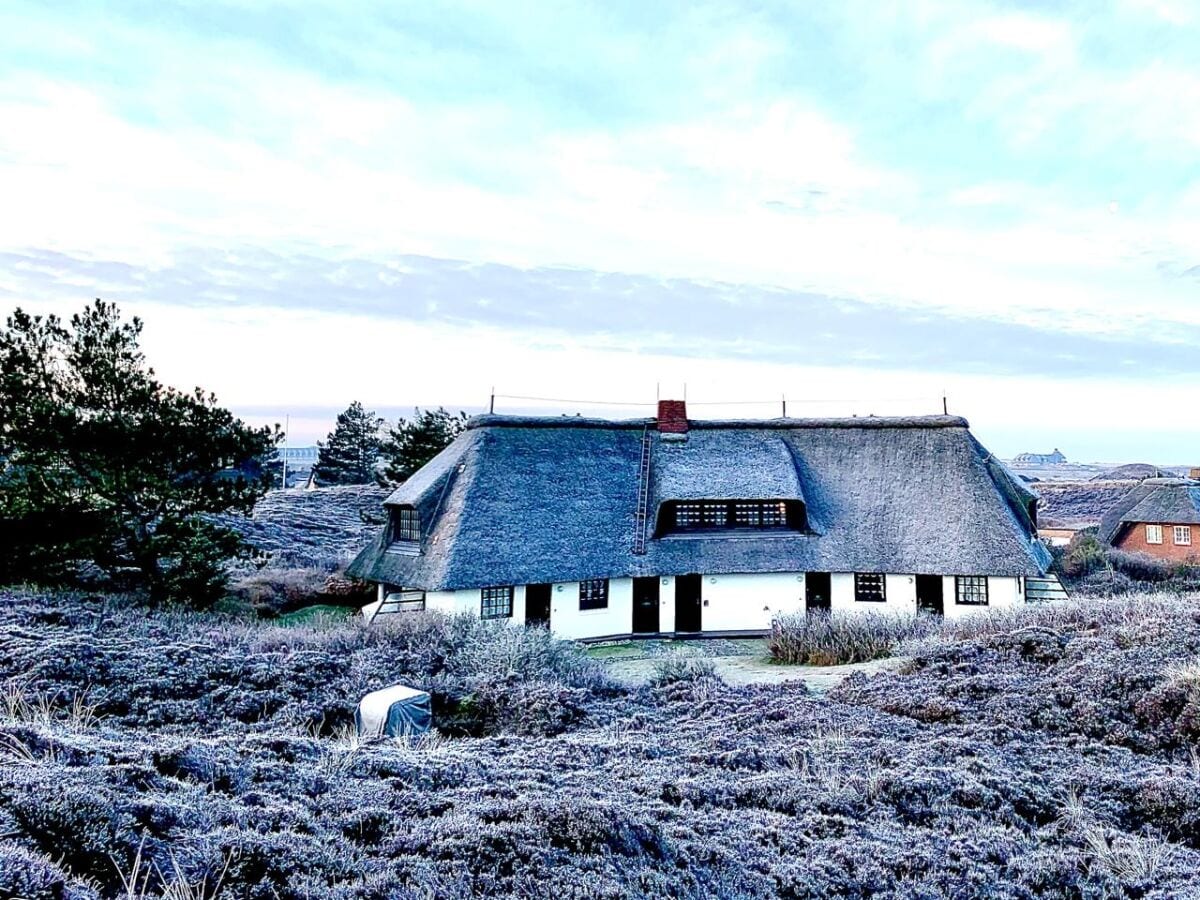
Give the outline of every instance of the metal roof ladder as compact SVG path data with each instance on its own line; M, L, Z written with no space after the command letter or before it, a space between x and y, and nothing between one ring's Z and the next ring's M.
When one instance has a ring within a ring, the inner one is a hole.
M638 495L633 546L633 554L638 555L644 555L646 551L646 535L648 514L650 462L652 449L653 431L647 426L643 430L639 471Z

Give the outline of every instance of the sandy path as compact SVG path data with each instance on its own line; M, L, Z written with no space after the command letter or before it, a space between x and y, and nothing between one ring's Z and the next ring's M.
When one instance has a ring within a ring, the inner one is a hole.
M894 670L906 662L905 658L893 658L839 666L797 666L773 664L758 657L744 656L707 657L723 680L730 685L769 684L803 680L812 692L822 695L854 672L874 673ZM604 661L609 673L619 681L632 686L644 684L654 675L657 659L613 659Z

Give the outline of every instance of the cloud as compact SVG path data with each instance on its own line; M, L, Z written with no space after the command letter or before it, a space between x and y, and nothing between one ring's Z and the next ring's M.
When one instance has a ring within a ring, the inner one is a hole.
M247 248L232 254L192 250L165 266L141 267L110 260L84 259L49 251L0 254L0 268L10 273L0 290L13 304L30 300L44 307L82 304L84 285L124 304L166 304L211 310L220 315L239 308L275 310L278 315L335 313L426 326L495 329L557 347L569 341L616 353L634 352L693 359L728 358L811 365L954 373L1037 374L1046 377L1117 376L1157 377L1192 373L1200 344L1200 326L1177 327L1165 334L1154 320L1130 320L1128 331L1116 336L1093 335L985 317L865 303L855 299L782 289L567 268L523 268L407 255L381 259L271 254Z
M239 4L92 9L13 3L0 12L0 192L12 214L0 218L0 290L5 303L72 304L94 294L221 316L240 308L268 337L270 316L351 314L436 331L453 356L476 351L457 331L482 328L559 348L573 336L617 357L632 348L675 360L813 360L835 371L1036 372L1049 379L1117 373L1126 381L1184 374L1200 320L1193 273L1200 262L1200 182L1194 164L1200 118L1200 74L1186 5L1154 0L1096 9L1082 1L1024 10L982 0L899 2L855 0L832 7L700 2L685 9L614 4L527 8L518 19L508 7L308 4L290 9Z

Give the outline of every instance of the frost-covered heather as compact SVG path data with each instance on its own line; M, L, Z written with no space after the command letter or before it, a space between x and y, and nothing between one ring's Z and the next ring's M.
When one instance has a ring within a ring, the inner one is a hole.
M107 722L121 727L190 732L219 726L224 731L319 728L326 731L350 724L358 697L398 681L430 691L442 723L470 733L492 725L496 716L512 716L505 724L518 731L554 731L583 716L585 699L614 692L599 665L544 630L520 630L470 617L397 616L369 628L360 622L284 627L182 612L149 612L134 605L92 596L51 596L0 591L0 682L6 679L27 693L56 698L84 697Z
M832 692L838 699L926 722L954 723L970 727L1029 730L1055 735L1076 736L1177 760L1188 760L1200 739L1200 683L1180 676L1200 657L1200 599L1162 595L1135 595L1129 598L1092 600L982 616L948 624L943 632L906 646L914 657L901 671L884 680L852 677Z
M939 627L940 620L924 615L877 614L868 612L834 613L807 615L803 613L782 616L774 623L768 645L771 657L779 663L824 666L857 663L889 657L904 642L930 633Z
M343 626L294 632L103 607L79 598L10 594L0 597L0 677L26 687L9 705L0 701L0 894L39 897L126 896L130 878L148 895L259 897L363 898L496 896L567 897L1182 897L1200 893L1200 771L1191 752L1200 622L1192 608L1167 602L1065 615L1056 622L993 627L929 644L905 675L853 680L833 700L810 697L799 684L734 689L701 672L629 694L614 694L571 647L546 640L414 622L387 634ZM336 727L320 738L299 727L320 707L339 713L359 690L425 668L465 682L502 684L511 704L473 721L480 736L360 745ZM579 714L556 719L538 698L574 691ZM536 729L523 726L521 710L532 710ZM269 698L264 715L248 713Z

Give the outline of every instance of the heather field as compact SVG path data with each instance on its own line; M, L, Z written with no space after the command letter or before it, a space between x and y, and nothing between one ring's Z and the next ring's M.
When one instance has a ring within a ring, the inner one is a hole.
M650 685L634 689L611 683L598 663L545 634L422 615L370 630L346 623L294 627L148 612L113 598L10 592L0 594L0 895L30 897L458 897L474 895L582 897L1172 897L1200 895L1200 608L1186 599L1136 598L998 618L906 644L911 660L898 673L852 677L826 697L811 696L801 683L731 688L712 677L710 666L666 661ZM347 731L354 702L363 692L401 679L433 691L439 734L412 745L390 741L359 746Z

